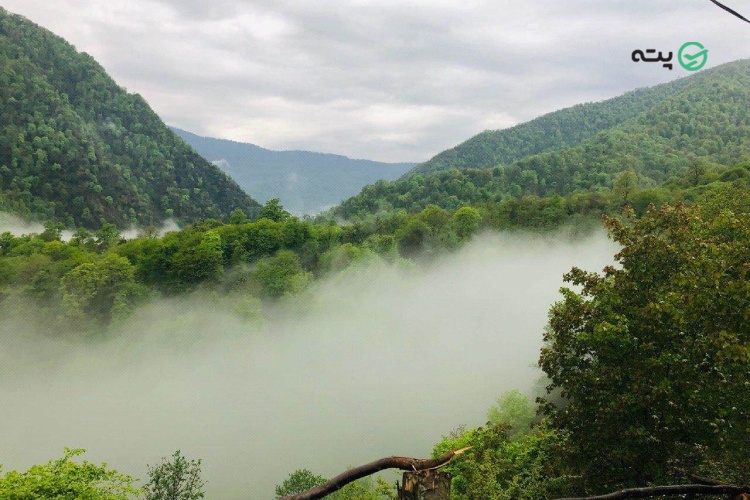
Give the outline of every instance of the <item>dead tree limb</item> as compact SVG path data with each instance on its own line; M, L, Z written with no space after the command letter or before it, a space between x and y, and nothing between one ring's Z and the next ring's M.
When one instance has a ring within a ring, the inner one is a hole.
M403 457L387 457L349 470L318 486L304 492L282 498L281 500L313 500L320 499L332 493L357 480L383 470L395 468L400 470L417 471L439 468L447 464L456 456L466 451L471 447L449 452L436 459L419 459Z
M697 484L710 485L730 485L727 483L712 479L704 477L694 474L688 474L688 478Z
M671 496L687 494L725 495L729 494L738 495L750 493L750 486L738 486L722 484L715 484L711 485L703 484L691 484L687 485L662 486L626 489L616 492L597 496L557 499L560 500L618 500L636 498L649 498L663 496Z

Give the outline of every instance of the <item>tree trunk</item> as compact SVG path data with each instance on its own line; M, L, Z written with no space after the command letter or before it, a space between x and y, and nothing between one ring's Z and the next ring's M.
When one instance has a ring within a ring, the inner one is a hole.
M463 453L472 447L468 447L449 452L435 459L418 459L403 457L387 457L349 470L320 485L301 493L285 497L279 500L319 500L352 482L385 469L394 468L413 472L431 470L448 464L454 457ZM423 499L447 500L448 497L413 497Z
M433 469L432 470L416 471L411 471L403 473L403 487L398 487L398 500L449 500L450 491L451 475L448 473Z

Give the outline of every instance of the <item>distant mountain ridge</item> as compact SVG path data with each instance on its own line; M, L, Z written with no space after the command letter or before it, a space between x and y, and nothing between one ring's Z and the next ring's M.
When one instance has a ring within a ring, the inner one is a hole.
M704 71L673 82L631 92L610 100L567 108L506 130L483 133L419 165L398 181L376 183L365 187L360 194L347 200L334 210L337 216L348 218L401 209L415 212L432 203L444 208L530 196L566 196L575 192L611 189L622 172L631 171L637 181L636 187L647 188L659 185L670 177L683 175L692 165L710 163L730 166L750 159L750 60L741 60ZM539 152L523 156L528 150Z
M381 179L392 180L399 178L413 167L416 163L386 163L361 159L353 159L340 155L303 151L274 151L252 144L200 136L172 126L172 131L182 138L205 158L218 166L235 180L244 189L262 202L274 198L280 198L283 205L291 212L313 214L322 211L357 193L363 186Z
M250 215L260 206L218 168L208 162L169 130L140 95L126 93L91 56L79 52L63 39L25 19L0 8L0 210L34 218L57 220L69 226L97 227L105 220L121 226L156 224L169 217L186 223L201 218L222 218L238 207Z

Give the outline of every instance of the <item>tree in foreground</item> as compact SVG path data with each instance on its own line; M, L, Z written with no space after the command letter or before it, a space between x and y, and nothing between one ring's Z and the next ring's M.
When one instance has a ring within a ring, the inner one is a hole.
M747 452L750 441L750 368L750 228L750 204L746 190L726 192L698 207L668 206L658 209L652 207L639 220L629 213L629 220L605 219L611 237L624 247L616 256L619 267L606 267L602 275L573 269L565 279L581 290L563 289L563 300L553 306L540 364L551 380L550 390L559 389L566 401L559 409L549 402L545 408L557 428L568 435L563 458L580 473L586 483L585 493L652 484L669 484L691 472L741 484L750 481L750 463Z
M571 487L575 482L575 478L567 477L564 467L558 467L555 454L564 440L562 434L542 420L531 426L535 416L533 402L516 390L504 393L487 412L489 420L484 427L474 428L458 427L433 448L432 456L437 457L448 451L470 447L459 459L451 462L443 469L451 474L451 500L546 500L562 497L574 491Z
M289 475L289 476L282 484L275 487L275 491L277 498L280 498L304 492L327 481L324 477L315 474L307 469L299 469Z
M188 461L178 449L172 456L170 460L163 458L161 464L148 467L149 482L144 486L145 500L197 500L205 497L203 490L205 484L201 479L201 459Z
M120 474L115 470L108 469L105 464L98 465L85 461L81 463L75 462L73 458L84 453L83 449L66 449L63 457L43 465L35 465L25 472L11 471L0 477L0 498L7 500L68 500L72 499L93 500L127 500L138 492L133 486L134 478Z

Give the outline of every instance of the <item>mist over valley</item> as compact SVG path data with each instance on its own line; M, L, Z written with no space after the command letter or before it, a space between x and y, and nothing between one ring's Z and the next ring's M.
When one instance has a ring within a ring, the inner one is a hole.
M2 407L3 432L0 436L4 467L22 469L58 455L64 446L86 448L88 461L105 461L117 470L144 477L144 466L179 448L187 456L202 457L208 498L272 498L273 487L298 467L333 476L349 467L387 455L428 456L434 442L460 424L482 425L486 410L502 392L516 388L529 395L542 373L535 367L548 308L557 298L562 275L574 265L595 271L610 263L617 246L600 232L582 237L484 234L458 252L438 258L427 268L401 268L379 263L355 266L266 311L265 319L245 321L200 294L156 302L140 308L122 324L99 337L83 338L68 334L57 338L36 331L32 310L1 311L0 394L13 404Z
M637 1L602 4L449 2L190 2L130 0L4 0L24 16L0 10L0 500L146 500L253 499L404 500L426 485L443 500L540 500L620 497L610 492L636 489L636 495L750 493L750 334L750 60L742 41L748 27L720 2ZM375 477L384 468L408 471L407 492L394 487L395 471ZM679 47L675 62L661 66L663 51ZM376 460L364 478L351 468ZM350 480L330 479L346 470Z

